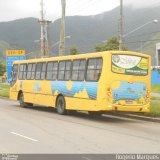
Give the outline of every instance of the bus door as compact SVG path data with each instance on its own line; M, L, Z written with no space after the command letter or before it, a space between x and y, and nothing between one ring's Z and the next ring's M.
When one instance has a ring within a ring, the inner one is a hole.
M17 83L16 85L18 74L18 64L14 64L12 69L10 83L11 87L11 91L18 92L17 87Z

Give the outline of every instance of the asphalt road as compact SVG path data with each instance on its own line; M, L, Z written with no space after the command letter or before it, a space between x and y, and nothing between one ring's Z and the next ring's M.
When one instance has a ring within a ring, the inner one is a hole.
M90 118L87 114L79 113L73 116L63 116L56 114L52 108L37 107L29 108L20 108L17 102L6 100L8 99L0 99L0 153L89 153L87 154L94 153L160 153L160 123L149 122L145 121L116 117L109 115L104 117L98 118Z

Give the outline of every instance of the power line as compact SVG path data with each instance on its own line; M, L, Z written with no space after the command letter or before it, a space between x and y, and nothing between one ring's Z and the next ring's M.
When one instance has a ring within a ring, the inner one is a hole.
M66 16L68 14L72 15L78 13L83 10L88 8L88 6L90 6L94 4L96 4L94 3L98 1L96 0L88 0L88 3L84 2L86 3L76 3L76 4L71 6L71 4L68 8L66 5ZM59 12L58 15L54 17L54 21L55 20L61 17L61 15ZM86 4L88 5L85 5ZM73 8L75 9L72 9Z
M93 5L95 5L96 2L97 4L97 0L90 0L89 3L84 3L87 4L83 6L78 8L79 9L73 10L74 11L69 13L74 15L84 10Z
M155 41L156 41L160 40L160 39L151 39L153 40L140 41L127 42L123 44L127 44L138 43L148 42L152 41L150 42Z
M140 37L145 35L156 34L154 33L159 33L160 31L155 31L153 32L149 32L151 33L145 32L145 33L132 36L129 36L129 38L136 37Z
M81 3L78 3L67 6L67 2L66 5L66 11L71 10L71 8L77 9L76 8L76 7L79 8L79 5L82 4L80 0L79 2ZM55 20L61 17L61 13L59 12L55 12L57 13L56 17L55 15L53 19Z

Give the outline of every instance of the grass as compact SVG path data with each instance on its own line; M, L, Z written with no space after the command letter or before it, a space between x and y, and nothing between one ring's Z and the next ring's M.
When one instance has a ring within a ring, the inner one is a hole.
M160 84L156 84L151 86L151 91L156 93L159 92L160 94Z
M152 100L160 100L160 97L156 97L152 96L151 99Z
M151 105L151 109L149 113L145 113L145 115L155 117L160 117L160 102L152 102Z
M9 92L10 86L6 84L0 84L0 96L7 97L9 97Z

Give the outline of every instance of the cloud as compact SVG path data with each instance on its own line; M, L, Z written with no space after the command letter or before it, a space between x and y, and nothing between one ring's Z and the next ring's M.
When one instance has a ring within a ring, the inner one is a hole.
M39 18L40 16L40 0L0 0L0 21L7 21L21 18L30 17L35 17ZM112 9L116 7L120 4L120 0L70 0L66 0L67 7L66 10L66 14L67 16L72 15L92 15L104 12ZM55 20L55 19L60 17L61 13L61 0L44 0L46 13L46 18L49 20ZM160 0L123 0L125 5L137 8L147 7L160 5Z
M124 5L133 7L134 8L143 8L150 7L154 7L158 5L160 5L160 0L124 0L123 4L124 2Z
M0 21L7 21L21 18L28 17L35 17L39 18L40 16L40 0L1 0L0 3ZM111 1L101 0L66 0L66 14L67 16L74 15L92 15L96 14L110 10L119 5L119 1L115 0ZM50 20L53 20L60 17L61 13L61 0L44 0L45 5L44 7L46 11L46 18Z

